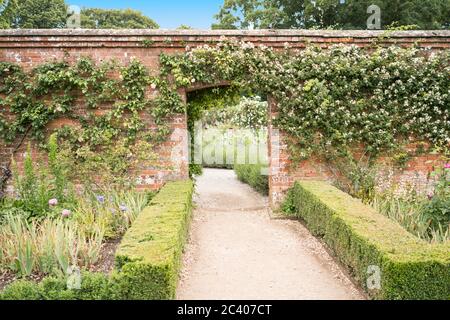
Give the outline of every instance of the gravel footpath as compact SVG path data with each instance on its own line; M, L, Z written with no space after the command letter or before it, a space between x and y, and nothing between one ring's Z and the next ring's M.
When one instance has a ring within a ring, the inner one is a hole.
M327 252L319 241L298 221L270 219L267 208L267 199L254 192L250 187L238 181L233 171L225 170L205 169L202 177L198 178L195 199L196 207L191 227L190 236L183 259L183 268L177 293L178 299L212 299L216 300L235 299L269 300L284 299L300 300L305 299L365 299L364 295L353 284L339 266Z

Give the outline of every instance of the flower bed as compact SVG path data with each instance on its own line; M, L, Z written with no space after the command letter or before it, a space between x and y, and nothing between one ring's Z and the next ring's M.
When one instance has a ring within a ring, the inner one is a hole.
M450 244L430 244L415 237L391 220L343 192L324 182L304 181L296 183L289 193L288 199L284 206L289 215L300 218L305 221L307 226L312 233L323 238L326 243L333 251L342 263L348 267L354 276L371 297L378 299L449 299L450 292ZM380 282L376 283L378 274Z
M191 209L193 185L191 181L169 183L154 197L150 204L139 216L133 225L126 233L120 245L115 258L117 268L109 275L102 273L82 272L78 288L67 288L71 277L47 277L39 283L23 280L16 281L5 289L0 295L0 300L21 300L25 299L38 300L58 300L62 299L93 300L98 299L105 300L109 299L128 300L169 299L174 298L180 263L181 254L187 232Z

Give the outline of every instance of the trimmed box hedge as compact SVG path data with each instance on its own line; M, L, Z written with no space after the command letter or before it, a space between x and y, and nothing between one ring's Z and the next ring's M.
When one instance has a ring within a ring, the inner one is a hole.
M322 237L325 243L330 247L341 262L349 268L351 273L370 296L375 299L450 299L450 244L431 244L421 240L408 232L395 222L384 216L360 201L339 190L325 182L313 181L303 181L296 183L289 193L284 207L290 207L288 214L304 220L308 228L314 235ZM379 267L381 272L381 288L368 288L367 282L372 279L373 273L369 272L369 266Z
M168 182L152 200L149 205L139 216L125 235L116 253L116 270L109 276L102 273L83 272L81 290L68 290L65 278L48 277L39 283L22 280L17 281L7 287L0 294L0 300L161 300L174 298L177 284L182 252L186 238L191 215L193 186L192 181Z
M260 193L264 195L268 195L269 191L269 180L267 175L263 175L262 171L265 166L256 164L237 164L233 166L237 177L240 181L249 185L254 189Z
M126 290L125 295L126 299L173 299L175 295L181 261L181 257L187 234L192 208L193 183L190 181L168 183L152 200L150 206L143 211L126 234L121 243L116 254L116 266L122 277L122 284Z

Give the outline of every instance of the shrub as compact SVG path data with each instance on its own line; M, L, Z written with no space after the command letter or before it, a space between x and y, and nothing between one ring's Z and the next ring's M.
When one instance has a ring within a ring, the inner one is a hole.
M191 206L193 187L192 181L186 182L175 182L167 183L151 202L149 206L141 213L133 225L125 235L116 255L116 265L120 273L120 279L117 290L121 292L125 299L169 299L174 298L178 277L181 256L188 228L191 212Z
M102 227L98 224L91 226L92 233L88 234L78 224L62 219L46 219L41 222L27 222L25 218L19 216L7 215L5 222L0 228L0 269L8 269L22 276L29 276L34 272L49 274L56 274L65 273L69 266L89 266L93 264L98 260L104 233Z
M104 274L98 273L82 272L82 280L80 289L68 289L65 277L50 277L46 278L40 283L36 283L31 281L19 280L8 286L4 291L0 293L0 300L105 300L114 298L115 294L114 291L115 285L114 278L110 278Z
M243 165L235 165L234 168L235 171L239 180L250 185L252 187L257 191L265 195L267 195L269 191L269 186L268 175L262 175L263 165L254 165L247 164Z
M348 267L356 279L371 296L376 299L448 299L450 295L450 257L448 253L450 249L449 243L443 244L429 244L413 236L396 223L343 192L324 182L302 181L295 184L288 194L288 207L293 208L291 215L303 219L312 233L323 238L326 243L333 251L342 263ZM379 266L381 273L381 288L368 288L367 281L370 280L368 272L370 266Z
M450 240L450 168L445 168L450 165L446 165L446 167L438 169L431 174L437 178L434 190L425 196L419 193L415 189L403 191L399 195L395 188L388 189L376 194L372 204L376 210L401 224L405 229L422 239L432 242L445 242Z

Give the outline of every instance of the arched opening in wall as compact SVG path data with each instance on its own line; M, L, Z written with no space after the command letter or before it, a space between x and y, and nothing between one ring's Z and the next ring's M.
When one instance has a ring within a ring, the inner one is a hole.
M186 93L189 136L190 146L190 175L194 177L202 174L205 169L209 170L213 169L234 170L239 180L250 185L254 189L261 194L268 195L269 191L269 163L268 130L269 110L267 97L257 92L250 91L243 88L224 84L216 86L192 89Z

